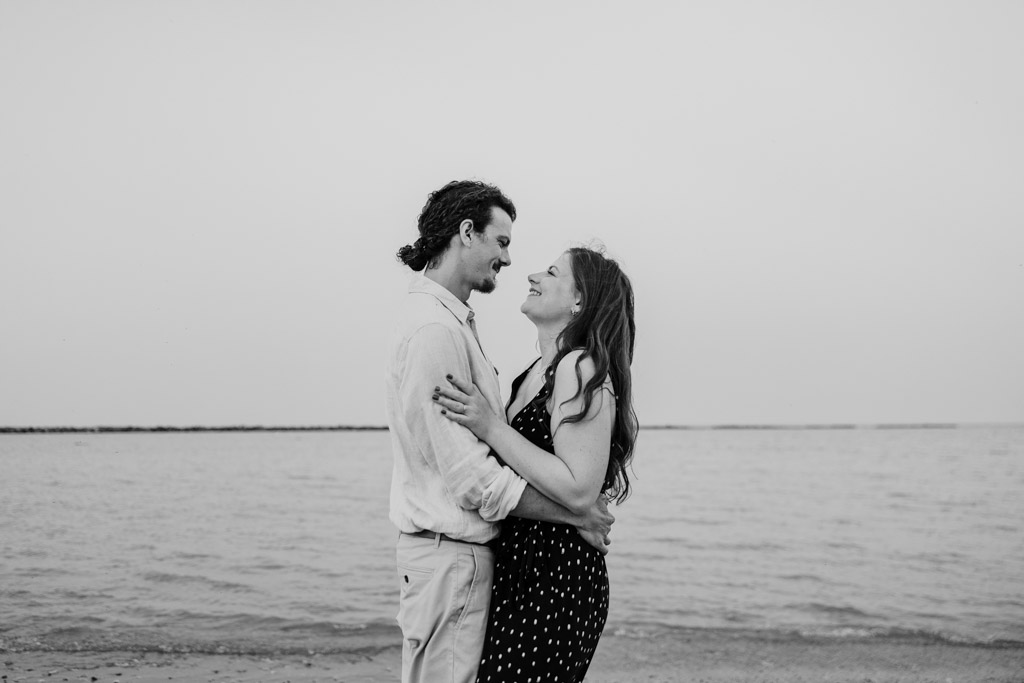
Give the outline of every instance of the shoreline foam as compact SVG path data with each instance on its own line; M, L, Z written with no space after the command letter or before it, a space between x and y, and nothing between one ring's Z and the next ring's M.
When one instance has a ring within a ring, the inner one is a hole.
M126 652L142 654L189 655L227 655L260 658L323 656L362 656L386 650L401 642L401 634L396 623L378 623L346 627L334 624L304 624L277 631L264 631L256 635L235 630L230 636L180 638L166 632L143 628L112 630L96 628L66 627L50 633L16 634L10 630L0 637L0 653L85 653ZM982 649L1016 649L1024 651L1024 640L999 637L983 639L967 637L953 633L937 633L931 631L865 626L760 629L674 626L665 624L620 622L607 625L602 638L649 639L671 642L747 640L785 645L820 644L842 644L974 647Z

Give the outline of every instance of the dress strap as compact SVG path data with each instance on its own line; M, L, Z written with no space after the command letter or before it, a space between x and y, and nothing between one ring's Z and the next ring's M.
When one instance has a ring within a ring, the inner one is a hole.
M525 368L513 381L509 399L505 406L505 411L507 413L517 393L520 386L529 372L542 358L538 357Z

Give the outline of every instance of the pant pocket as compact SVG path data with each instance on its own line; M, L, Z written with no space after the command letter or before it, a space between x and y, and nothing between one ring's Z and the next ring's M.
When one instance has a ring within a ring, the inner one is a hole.
M398 577L400 584L399 609L397 619L407 645L414 651L423 647L437 627L434 611L424 603L430 601L431 586L434 575L433 569L398 564Z

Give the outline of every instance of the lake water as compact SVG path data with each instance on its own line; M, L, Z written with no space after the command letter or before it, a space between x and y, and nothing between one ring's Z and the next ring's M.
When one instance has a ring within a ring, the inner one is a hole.
M169 433L0 435L0 649L110 650L114 649L256 653L351 652L397 645L397 585L393 564L395 532L387 518L391 458L388 432L336 432ZM1024 641L1024 427L963 427L954 429L752 430L642 430L636 453L634 495L618 509L608 561L613 594L606 633L650 633L686 629L764 630L780 637L884 638L911 635L967 642Z

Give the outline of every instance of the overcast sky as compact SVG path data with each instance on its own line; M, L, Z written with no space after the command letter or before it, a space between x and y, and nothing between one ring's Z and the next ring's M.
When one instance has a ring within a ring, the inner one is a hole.
M383 425L383 370L393 311L409 277L393 253L415 238L415 221L428 193L452 179L476 177L499 185L517 204L510 267L502 272L497 293L473 296L484 343L507 383L535 355L533 327L518 311L530 273L547 267L566 246L599 238L633 278L637 302L636 409L643 424L1023 421L1024 411L1024 4L1017 2L618 2L43 2L3 0L0 14L0 425Z

